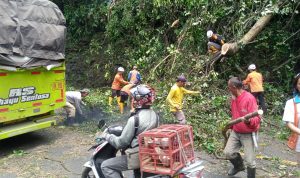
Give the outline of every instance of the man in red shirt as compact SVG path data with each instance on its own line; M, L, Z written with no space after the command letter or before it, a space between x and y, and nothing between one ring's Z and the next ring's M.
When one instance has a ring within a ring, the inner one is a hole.
M226 145L224 152L225 156L230 160L234 167L228 171L228 175L232 176L241 171L245 169L242 158L239 152L240 149L243 145L245 158L245 162L247 169L247 178L255 178L256 167L255 158L255 152L254 139L256 139L255 135L260 126L260 117L256 116L247 121L241 122L232 126L230 136ZM228 82L228 88L232 95L231 106L231 112L233 120L244 116L249 113L256 112L258 108L256 100L253 95L246 91L242 89L243 83L236 77L232 77Z

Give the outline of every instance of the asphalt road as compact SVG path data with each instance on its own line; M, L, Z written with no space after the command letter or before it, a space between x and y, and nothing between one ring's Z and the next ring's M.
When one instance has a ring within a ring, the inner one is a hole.
M6 178L47 177L60 178L64 177L71 178L79 178L83 169L83 164L89 159L91 152L86 151L93 144L93 135L89 135L72 128L63 128L55 127L18 136L0 141L0 178ZM206 173L206 178L218 178L223 176ZM128 171L123 174L127 177L132 177L132 173Z
M77 128L68 127L64 128L56 127L46 129L18 136L0 141L0 178L79 178L83 169L83 164L88 161L91 153L86 150L94 143L94 134L88 134ZM229 162L224 160L219 160L203 152L196 151L197 157L204 160L205 171L204 178L226 178L227 169L231 166ZM257 169L257 177L276 178L283 171L291 172L297 169L297 167L287 166L283 168L279 167L276 167L275 163L278 163L280 160L271 161L262 159L258 161L258 165L261 169ZM268 136L267 138L262 138L262 142L267 143L264 147L263 145L258 152L259 154L266 155L272 158L272 155L280 155L280 158L292 161L295 161L293 154L285 149L285 145L279 142L270 140L268 143L264 139L269 140ZM237 174L236 178L246 177L245 171ZM127 178L131 177L131 173L126 171L125 175Z

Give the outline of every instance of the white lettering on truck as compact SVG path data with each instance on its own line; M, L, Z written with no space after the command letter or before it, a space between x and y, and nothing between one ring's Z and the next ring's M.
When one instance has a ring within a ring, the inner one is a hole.
M21 96L25 96L34 94L35 92L35 87L26 87L24 88L16 88L10 89L9 96L9 97L13 97L17 96L17 97Z
M29 96L22 96L21 102L26 102L33 101L37 100L46 99L50 97L50 94L46 93L48 94L37 94Z
M8 105L12 105L18 103L19 102L19 98L17 97L13 97L15 98L10 98L4 99L0 98L0 106Z
M18 88L13 88L9 90L9 93L8 98L0 98L0 106L9 105L13 105L18 103L19 102L27 102L39 100L46 99L50 98L50 93L45 93L41 94L35 93L35 87L31 86L30 87Z

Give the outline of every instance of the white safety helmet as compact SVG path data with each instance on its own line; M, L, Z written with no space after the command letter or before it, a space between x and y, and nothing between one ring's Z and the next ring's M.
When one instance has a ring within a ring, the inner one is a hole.
M125 71L123 67L118 67L117 71L120 72L124 72Z
M249 64L248 70L255 70L256 68L255 64L251 64L250 66Z
M207 33L207 38L211 38L213 34L213 31L212 30L208 30Z

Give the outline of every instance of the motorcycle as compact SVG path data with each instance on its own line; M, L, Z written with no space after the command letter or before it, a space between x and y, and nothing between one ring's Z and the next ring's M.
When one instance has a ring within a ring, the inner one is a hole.
M87 161L84 165L84 169L82 173L82 178L105 178L101 170L101 166L102 162L106 160L111 158L116 157L116 155L119 150L118 150L108 143L106 140L100 139L97 144L93 145L89 150L89 151L93 149L95 149L94 150L91 157L89 161ZM141 177L156 178L203 178L203 169L204 171L203 161L199 160L197 160L192 163L181 169L172 177L167 175L157 175L150 173L143 172ZM106 127L105 131L110 134L113 134L117 136L120 136L122 132L123 128L122 126L111 126L107 128ZM98 124L98 128L100 129L106 126L105 121L101 120L100 120ZM134 170L134 177L136 178L140 177L141 174L139 170ZM126 150L120 150L122 154L126 154L123 152Z

